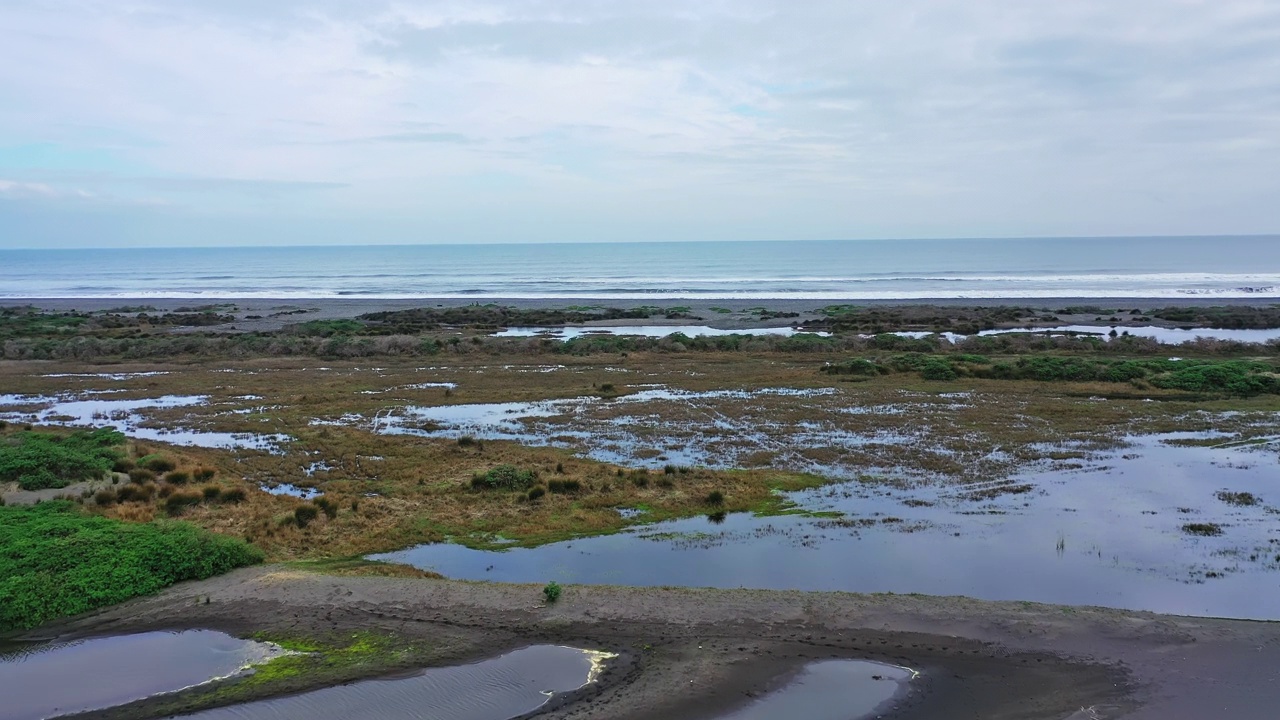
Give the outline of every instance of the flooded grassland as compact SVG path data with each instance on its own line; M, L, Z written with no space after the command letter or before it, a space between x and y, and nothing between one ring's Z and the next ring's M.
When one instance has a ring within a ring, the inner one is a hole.
M1270 598L1280 579L1279 397L1203 399L1125 384L981 380L930 381L906 374L848 380L818 372L827 357L735 354L722 356L639 355L516 363L477 358L438 364L375 365L292 360L110 369L23 364L4 367L0 414L12 431L23 423L115 426L131 436L133 457L165 452L183 468L213 469L215 476L168 492L243 491L235 502L191 502L175 510L165 503L166 475L147 499L105 500L96 510L132 521L174 514L216 531L244 537L279 559L347 557L425 547L384 557L453 577L494 580L679 584L955 594L1260 618L1280 617ZM139 484L121 476L64 490L91 498L96 490ZM512 475L495 486L485 479L505 466Z

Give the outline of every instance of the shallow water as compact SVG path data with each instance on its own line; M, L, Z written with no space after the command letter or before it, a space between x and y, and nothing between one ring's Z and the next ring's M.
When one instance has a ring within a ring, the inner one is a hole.
M554 327L513 327L494 333L493 337L543 337L559 340L568 340L579 337L594 335L636 336L663 338L675 333L680 333L690 337L705 336L750 335L754 336L767 335L789 336L806 332L802 329L787 327L723 329L699 325L661 325L657 326L592 326L582 327L576 326ZM815 332L810 334L826 337L831 334L827 332Z
M0 654L0 714L7 720L34 720L65 714L104 709L236 674L250 665L268 660L282 652L277 646L242 640L214 631L187 631L178 633L156 632L92 639L67 643L43 643Z
M565 647L543 645L524 648L475 664L429 669L410 678L364 681L301 694L201 712L183 717L199 720L291 720L297 718L312 720L418 720L424 718L459 720L505 720L532 712L545 704L557 693L571 692L594 680L605 657L600 653Z
M890 701L914 674L908 669L879 663L851 660L830 660L810 663L786 685L728 714L720 716L719 720L777 720L787 718L802 718L806 720L855 720L867 716Z
M314 488L302 487L287 483L281 483L273 485L262 485L261 489L270 494L275 495L283 495L295 497L307 500L317 497L323 494L320 490Z
M877 415L901 413L897 407L860 405L833 388L769 388L757 390L721 390L696 392L659 386L645 386L637 392L608 398L589 396L544 401L397 407L370 421L347 416L345 422L368 423L375 432L441 437L471 436L484 440L510 440L529 445L551 445L570 448L591 459L656 469L667 464L727 468L762 464L841 477L853 477L867 468L867 455L886 445L900 445L915 439L906 433L883 428L861 434L845 428L840 414ZM967 398L939 398L932 410L963 407ZM790 420L781 416L775 407L779 396L798 400L789 406Z
M288 436L274 434L234 433L147 427L148 418L140 411L200 406L209 402L206 396L182 396L170 395L153 398L129 400L89 400L71 397L0 395L0 406L14 406L22 409L13 411L0 411L0 420L81 427L112 427L134 438L160 441L178 445L217 448L235 448L261 450L271 452L279 451L280 445L291 440Z
M426 545L375 557L437 571L451 578L501 581L696 586L915 593L1126 608L1181 614L1280 620L1280 468L1276 454L1249 447L1173 447L1161 441L1185 436L1135 438L1131 448L1099 455L1081 470L1040 470L1019 474L1008 487L1028 486L1026 492L999 494L983 501L970 494L999 484L930 484L914 489L850 482L791 495L804 509L840 512L842 517L729 515L722 523L696 518L634 527L627 532L530 548L478 552L455 544ZM1251 507L1234 507L1215 497L1223 489L1256 494L1262 501ZM1185 534L1183 524L1222 523L1223 536L1201 537Z
M1082 325L1066 325L1051 328L1023 329L994 329L980 332L979 336L1031 332L1039 334L1061 335L1069 333L1096 335L1107 341L1111 339L1110 333L1113 329L1119 336L1128 335L1136 337L1151 338L1165 344L1179 344L1192 341L1199 338L1255 343L1264 343L1280 338L1280 329L1262 329L1166 328L1146 326L1141 327L1109 326L1105 327Z

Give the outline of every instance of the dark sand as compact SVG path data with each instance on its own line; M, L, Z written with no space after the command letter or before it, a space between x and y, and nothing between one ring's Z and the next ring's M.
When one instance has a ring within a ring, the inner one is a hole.
M42 631L74 636L178 628L212 628L242 634L260 630L297 634L377 629L440 648L440 663L488 657L528 643L549 642L610 650L623 654L595 685L549 709L545 717L642 720L711 718L777 686L809 660L839 657L877 660L915 668L922 673L885 717L909 719L999 719L1132 718L1136 720L1274 719L1280 703L1280 624L1180 617L1103 609L976 601L967 598L795 592L569 586L559 604L543 608L537 586L388 578L322 576L269 565L177 587ZM149 718L155 706L144 703L94 717Z

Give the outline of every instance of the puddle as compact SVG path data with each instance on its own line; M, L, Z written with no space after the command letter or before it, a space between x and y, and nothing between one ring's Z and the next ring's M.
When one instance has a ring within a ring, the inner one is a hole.
M663 338L676 333L680 333L690 337L706 337L735 335L750 335L754 336L769 335L790 336L803 333L802 329L790 327L723 329L697 325L668 325L648 326L638 325L634 326L513 327L494 333L493 337L541 337L559 340L566 340L586 336L639 336L655 338ZM825 337L830 336L829 332L815 332L810 334Z
M83 427L112 427L133 438L160 441L177 445L217 448L236 448L278 452L280 445L291 440L289 436L276 434L235 433L144 427L148 419L139 411L192 407L207 404L207 396L180 396L172 395L136 400L85 400L66 397L0 395L0 406L16 406L24 408L19 411L0 412L0 420ZM43 406L37 409L26 406Z
M764 696L733 712L720 716L720 720L776 720L780 718L803 718L807 720L854 720L870 715L890 702L915 674L909 669L867 661L845 660L828 660L808 664L785 686Z
M237 674L250 665L260 663L284 652L274 645L242 640L214 631L188 631L176 633L158 632L99 638L75 642L28 645L19 651L0 653L0 697L7 720L33 720L60 715L99 710L182 689Z
M261 489L270 494L275 495L285 495L300 498L304 500L310 500L323 494L320 490L313 488L306 488L287 483L281 483L274 485L262 485Z
M541 645L524 648L475 664L429 669L410 678L364 681L301 694L202 712L183 717L195 720L281 720L292 718L347 720L351 718L377 718L381 720L417 720L421 718L448 718L452 720L505 720L530 714L546 704L555 694L574 691L595 680L608 654L565 647Z
M1112 453L1098 453L1081 469L1044 469L1018 474L1006 481L967 484L929 483L913 489L855 481L790 495L804 509L842 513L840 517L730 515L718 523L702 517L634 527L620 533L529 548L479 551L452 544L425 545L375 557L437 571L450 578L525 583L573 583L914 593L1100 606L1178 614L1280 620L1280 471L1275 454L1248 447L1174 447L1165 442L1187 435L1134 438L1132 446ZM1220 523L1223 535L1199 538L1182 531L1187 523ZM1223 489L1261 498L1255 506L1232 506L1217 496Z

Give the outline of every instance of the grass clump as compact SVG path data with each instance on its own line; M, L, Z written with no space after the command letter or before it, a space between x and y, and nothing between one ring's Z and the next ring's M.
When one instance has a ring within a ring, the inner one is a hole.
M166 473L172 471L176 468L176 464L172 459L156 454L151 454L138 459L137 464L155 473Z
M512 465L504 464L496 467L482 474L474 475L471 482L473 489L484 490L527 490L537 481L537 473L531 470L524 470Z
M293 516L295 522L299 528L304 528L318 517L320 510L314 505L307 504L296 507L294 511Z
M67 501L56 501L28 507L0 507L0 601L0 633L34 627L60 617L72 615L155 592L178 581L206 578L263 561L263 553L245 542L207 532L189 524L170 521L136 524L83 514Z
M79 431L67 435L30 431L21 432L0 440L0 482L17 482L23 490L39 490L51 488L61 488L76 482L101 477L106 474L123 455L118 448L125 440L124 435L112 429L105 428L91 431Z
M725 498L723 493L718 490L713 490L705 497L705 503L709 505L719 506L724 504Z

